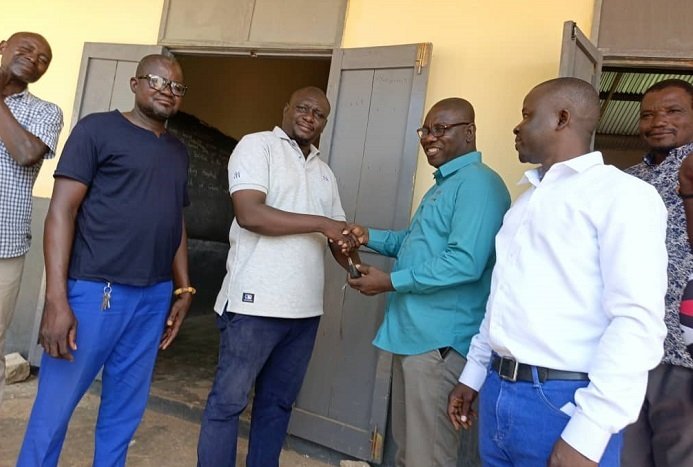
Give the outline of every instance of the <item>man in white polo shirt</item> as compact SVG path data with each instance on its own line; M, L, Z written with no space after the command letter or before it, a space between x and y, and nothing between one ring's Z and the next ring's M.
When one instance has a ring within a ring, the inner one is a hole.
M229 161L229 185L235 216L229 235L230 248L227 261L227 272L215 305L221 334L219 359L215 380L204 411L198 447L198 465L205 467L236 466L236 444L239 417L247 405L250 389L255 385L251 422L247 466L268 467L277 466L292 407L302 383L313 348L320 317L323 312L324 256L327 239L337 260L346 267L346 256L342 255L339 245L353 244L353 239L342 234L346 226L335 177L330 169L319 157L319 151L314 145L325 126L331 107L323 91L312 86L295 91L284 108L281 128L247 135L238 144Z

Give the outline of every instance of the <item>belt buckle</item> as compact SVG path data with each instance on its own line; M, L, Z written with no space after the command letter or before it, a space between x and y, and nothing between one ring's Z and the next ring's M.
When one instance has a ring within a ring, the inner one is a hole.
M517 382L517 376L519 365L517 361L513 359L507 358L501 356L500 359L499 369L498 373L501 378L508 381L513 382ZM504 370L507 368L507 372Z

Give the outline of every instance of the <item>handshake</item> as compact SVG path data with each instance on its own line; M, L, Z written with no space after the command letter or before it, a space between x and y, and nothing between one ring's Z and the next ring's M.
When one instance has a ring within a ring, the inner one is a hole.
M374 295L385 292L394 290L390 278L390 274L369 265L361 264L357 251L360 246L368 243L369 239L369 232L368 228L357 224L347 223L339 223L340 227L339 232L334 232L333 236L326 234L331 244L337 245L340 252L347 259L343 262L335 254L335 258L350 271L349 277L347 279L348 284L354 289L365 295Z

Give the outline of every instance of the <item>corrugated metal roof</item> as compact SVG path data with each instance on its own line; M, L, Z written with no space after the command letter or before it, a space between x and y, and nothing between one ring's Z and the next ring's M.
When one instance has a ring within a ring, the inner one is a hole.
M600 84L600 93L602 109L602 113L597 131L598 134L621 135L638 135L639 103L643 94L649 87L658 82L667 79L681 79L693 83L693 73L656 73L644 71L610 70L604 70L601 75ZM613 95L606 105L608 94Z

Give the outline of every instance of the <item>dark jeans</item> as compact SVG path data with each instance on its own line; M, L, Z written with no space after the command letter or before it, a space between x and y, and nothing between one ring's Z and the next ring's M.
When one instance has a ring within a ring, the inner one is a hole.
M248 453L246 463L248 467L266 467L277 466L294 402L302 384L312 352L320 317L289 319L258 317L225 312L217 319L220 335L219 360L213 385L203 415L198 446L198 467L235 467L239 417L248 404L249 392L255 383L255 394L252 407Z

